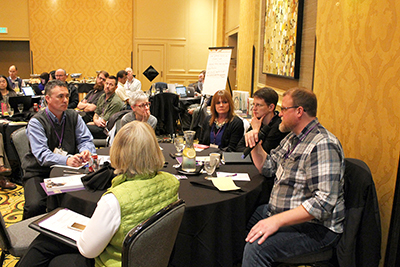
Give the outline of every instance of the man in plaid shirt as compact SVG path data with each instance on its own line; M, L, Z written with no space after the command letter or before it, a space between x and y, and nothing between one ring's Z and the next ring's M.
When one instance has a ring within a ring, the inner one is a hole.
M268 204L258 207L249 222L250 231L246 239L247 244L245 248L242 267L253 266L272 266L272 263L288 258L319 251L326 247L335 245L343 231L343 223L345 214L344 199L344 154L339 140L319 123L316 117L317 107L317 100L315 95L312 91L301 88L293 88L284 93L280 115L282 121L279 127L281 132L290 132L281 142L279 146L268 154L262 149L261 141L257 144L258 136L246 136L246 145L254 148L251 152L254 164L265 177L275 177L274 184Z

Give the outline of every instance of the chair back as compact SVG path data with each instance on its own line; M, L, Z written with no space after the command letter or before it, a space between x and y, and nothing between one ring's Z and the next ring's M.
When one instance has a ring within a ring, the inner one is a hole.
M21 164L22 160L27 153L29 153L30 149L29 141L28 137L26 133L26 127L22 127L14 131L11 135L11 140L16 150Z
M169 259L172 252L185 209L185 204L183 200L179 200L162 209L148 219L131 230L126 236L123 243L122 260L122 267L164 267L168 266Z
M168 93L160 93L152 96L148 99L151 103L150 110L151 114L157 118L157 122L156 133L158 135L169 134L171 135L175 133L177 129L177 120L180 118L179 97L177 94L166 92Z
M345 197L346 214L344 224L344 231L340 240L337 246L337 253L339 265L348 267L357 266L378 266L381 255L381 227L379 209L376 191L374 183L369 167L362 161L357 159L345 158L346 169L345 174L345 185L344 189L345 193Z

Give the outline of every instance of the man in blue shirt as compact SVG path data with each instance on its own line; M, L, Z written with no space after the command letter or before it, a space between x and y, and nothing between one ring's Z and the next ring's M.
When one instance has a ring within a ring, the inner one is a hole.
M27 135L29 139L30 147L30 152L26 154L22 161L22 167L25 172L23 178L25 200L24 213L24 219L38 215L46 212L46 200L47 196L40 184L44 178L48 178L50 174L50 166L55 165L66 165L74 167L79 167L86 163L91 157L91 153L95 153L95 147L92 141L93 138L81 117L73 110L68 109L69 93L67 86L64 82L57 80L52 80L45 86L45 98L48 104L47 108L39 112L29 121L27 129Z

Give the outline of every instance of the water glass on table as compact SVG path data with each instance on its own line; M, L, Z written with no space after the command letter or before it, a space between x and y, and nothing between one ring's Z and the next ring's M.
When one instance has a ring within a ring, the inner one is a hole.
M213 178L212 176L215 171L216 168L219 162L220 161L216 158L211 156L211 153L209 159L207 159L204 163L204 169L206 172L208 176L204 178L207 179Z
M184 138L182 137L175 137L174 140L174 144L177 151L177 153L175 153L175 156L179 157L182 156L182 152L185 147Z

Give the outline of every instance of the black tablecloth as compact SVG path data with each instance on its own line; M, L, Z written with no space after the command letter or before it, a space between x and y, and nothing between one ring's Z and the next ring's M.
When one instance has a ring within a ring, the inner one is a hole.
M235 165L221 165L217 171L234 172L248 172L251 178L251 182L236 182L245 192L238 193L222 192L192 185L189 181L204 181L205 173L198 176L188 176L188 180L181 180L179 195L186 203L186 209L169 265L186 267L191 266L231 266L241 261L246 235L246 223L264 196L269 196L270 182L265 180L252 164ZM83 214L91 216L103 191L96 192L78 191L48 197L48 208L51 210L59 206L66 207ZM164 170L175 174L178 172L171 166L177 162L168 155L175 151L172 144L162 144L165 159L168 164ZM214 150L210 148L199 153L199 155L207 155ZM268 191L262 193L263 185Z

